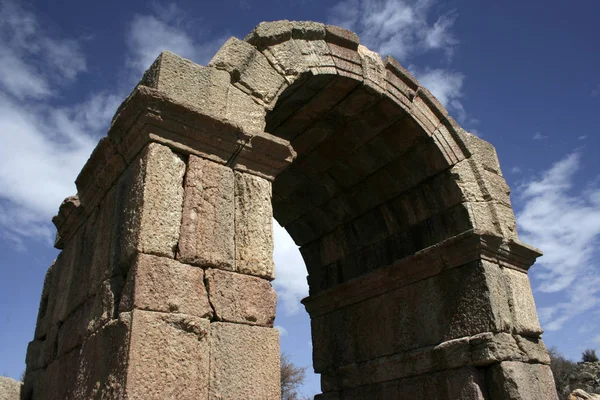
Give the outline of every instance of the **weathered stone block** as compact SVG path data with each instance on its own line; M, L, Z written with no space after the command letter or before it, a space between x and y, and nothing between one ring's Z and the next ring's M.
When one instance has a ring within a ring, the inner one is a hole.
M180 156L172 152L168 147L155 143L149 143L141 154L129 167L121 179L121 184L117 195L118 199L117 206L121 212L121 220L119 240L121 247L119 262L127 264L137 252L152 254L173 258L179 237L183 198L183 179L185 171L185 163Z
M506 293L512 312L512 316L515 331L522 335L535 337L542 334L543 331L540 325L529 279L526 273L507 268L503 268L503 274L507 285L508 293Z
M127 399L206 399L208 395L209 379L209 339L210 323L207 319L181 314L172 314L135 310L133 313L127 377Z
M129 342L131 326L131 313L121 313L118 319L113 319L92 335L84 342L78 355L76 379L74 383L73 394L73 399L97 399L108 400L125 398L126 384L127 362L130 347Z
M517 400L557 400L558 398L552 373L548 365L538 364L532 364L517 362L507 361L495 365L488 370L486 374L486 380L490 396L490 400L502 400L506 399Z
M185 191L178 258L182 262L231 270L234 269L235 248L234 237L234 216L235 212L234 197L234 174L231 168L194 156L190 156L185 181Z
M280 398L279 378L280 374L279 332L275 329L239 324L221 323L211 323L210 399L263 399L275 400Z
M244 132L251 134L261 134L265 129L265 117L266 111L264 106L256 102L252 97L245 93L234 85L229 85L227 92L227 101L225 115L225 119L243 128Z
M462 130L461 136L466 147L478 164L482 165L484 169L486 169L499 175L502 175L497 154L495 148L488 142Z
M268 103L273 99L285 83L284 79L269 63L265 56L250 44L233 37L226 42L212 59L209 64L209 66L228 71L232 76L234 82L238 82L252 94Z
M77 177L75 183L77 187L78 197L84 209L91 210L98 204L117 179L126 168L126 163L112 142L108 137L104 137L100 141Z
M510 326L508 304L504 312L495 312L497 300L493 286L495 282L493 274L500 271L478 261L444 271L434 276L352 305L337 310L322 316L311 319L313 346L313 360L315 371L320 372L331 366L364 361L416 348L434 345L453 339L474 335L483 332L495 332L503 330ZM373 329L372 321L378 321L376 330ZM352 336L345 333L353 332Z
M221 321L244 323L255 325L260 325L272 327L275 318L276 300L276 294L269 281L256 277L209 268L206 272L206 281L210 302L214 309L216 318Z
M188 104L195 109L201 110L204 114L217 116L223 115L226 107L226 100L227 92L230 81L230 76L227 72L213 68L201 66L168 51L163 51L152 66L146 72L140 84L157 89L168 96L183 103Z
M351 389L343 391L343 400L379 399L450 399L473 400L487 400L487 394L484 379L480 371L474 368L463 368L393 381Z
M242 273L270 279L274 279L273 246L271 190L271 183L265 179L245 173L235 171L235 215L236 271Z
M203 318L213 316L204 284L204 271L200 268L183 264L169 258L140 254L129 273L120 303L120 312L136 309L169 313L180 313Z
M20 400L21 389L23 383L10 378L0 376L0 400Z

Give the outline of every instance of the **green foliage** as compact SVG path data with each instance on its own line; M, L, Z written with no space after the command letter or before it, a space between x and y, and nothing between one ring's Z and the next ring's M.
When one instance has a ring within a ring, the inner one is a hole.
M582 354L582 361L585 362L597 362L600 360L599 359L594 349L586 349Z
M550 366L554 376L556 388L559 398L560 399L567 399L571 391L569 384L571 379L577 372L577 367L575 363L567 359L560 353L556 347L552 347L548 350L551 360Z

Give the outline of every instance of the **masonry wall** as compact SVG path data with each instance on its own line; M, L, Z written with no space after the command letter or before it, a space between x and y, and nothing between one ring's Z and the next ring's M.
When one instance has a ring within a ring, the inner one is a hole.
M126 166L123 161L122 172L87 217L78 210L81 206L77 198L68 199L61 209L60 233L68 232L67 226L79 218L84 220L69 237L58 238L63 249L46 275L35 336L28 349L24 399L155 399L279 398L279 334L272 328L275 315L276 295L269 281L273 279L271 189L268 181L195 156L183 156L160 144L150 143Z
M461 129L435 97L391 57L383 57L361 45L354 32L313 22L282 21L259 24L244 41L231 37L205 68L167 52L161 54L118 110L106 138L102 139L76 180L78 197L66 199L54 220L58 230L56 245L62 252L46 277L36 333L27 355L26 399L122 398L279 399L279 338L272 326L274 317L272 215L290 234L304 256L311 295L302 301L311 316L314 368L322 377L322 400L425 398L495 400L553 400L557 399L526 272L541 252L520 242L506 184L493 146Z

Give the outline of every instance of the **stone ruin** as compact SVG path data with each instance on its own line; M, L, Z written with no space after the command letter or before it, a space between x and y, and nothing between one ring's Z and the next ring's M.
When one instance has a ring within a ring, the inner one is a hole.
M322 400L389 399L506 399L557 400L527 272L541 252L519 241L507 187L493 146L461 129L435 97L391 57L383 58L360 44L355 33L318 23L279 21L259 24L244 40L230 38L205 67L164 51L117 111L107 136L101 140L76 180L78 195L65 200L53 221L58 228L56 247L63 250L46 274L34 338L27 351L22 399L279 399L279 334L273 327L276 296L269 282L274 278L272 217L285 227L300 249L307 267L310 296L302 301L311 317L314 369L321 376Z

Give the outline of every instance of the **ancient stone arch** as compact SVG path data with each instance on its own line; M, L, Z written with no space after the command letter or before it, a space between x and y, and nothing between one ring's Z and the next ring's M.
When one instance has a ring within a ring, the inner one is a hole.
M231 37L205 67L164 51L116 113L107 136L101 140L77 179L78 196L66 199L54 221L58 230L56 246L63 250L46 275L35 336L28 349L24 399L206 399L274 399L279 397L279 336L273 328L275 294L269 283L274 277L271 217L275 218L299 245L308 270L310 296L302 301L311 316L314 368L322 377L322 399L557 399L527 274L540 252L519 241L507 188L493 146L461 129L437 100L391 56L384 59L360 44L356 35L338 27L309 22L279 21L259 24L243 41Z

